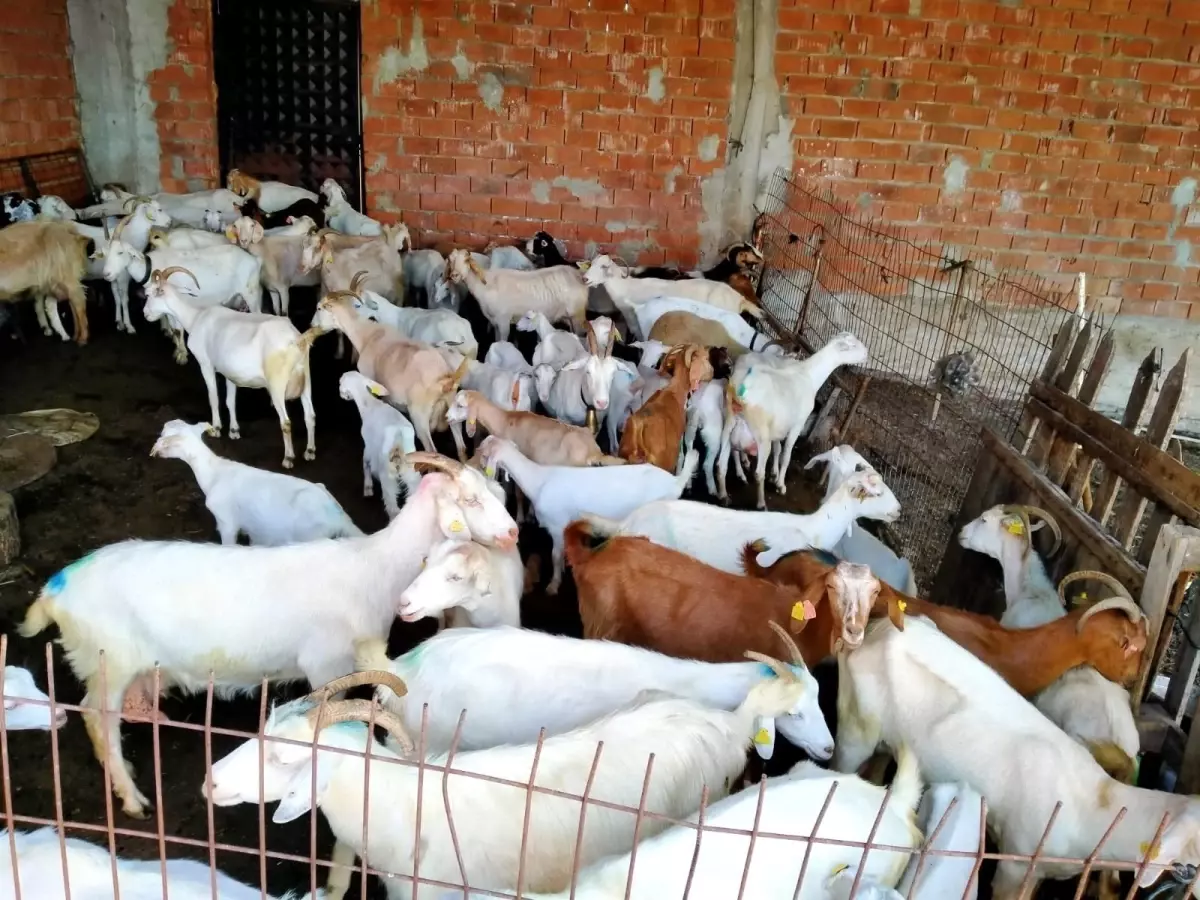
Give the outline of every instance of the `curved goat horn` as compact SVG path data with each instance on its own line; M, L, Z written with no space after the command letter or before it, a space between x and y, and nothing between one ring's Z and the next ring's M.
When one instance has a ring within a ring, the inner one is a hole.
M1005 511L1012 514L1024 513L1023 520L1028 527L1030 519L1037 518L1043 520L1054 536L1054 543L1047 553L1047 557L1053 556L1062 545L1062 534L1061 529L1055 518L1045 510L1039 507L1022 504L1012 504L1004 507Z
M358 270L350 281L349 290L353 294L358 295L361 289L363 282L369 277L369 273L365 270Z
M1133 600L1127 597L1117 596L1100 601L1089 607L1078 620L1076 628L1078 633L1082 632L1084 626L1089 618L1098 613L1110 610L1120 610L1135 624L1147 619L1146 614Z
M182 272L191 278L196 286L197 290L201 289L197 278L193 272L186 268L181 266L171 266L162 270L156 270L152 275L152 279L157 275L157 279L164 283L168 281L171 275L177 272Z
M375 724L385 728L400 744L406 755L413 752L414 744L402 720L393 713L368 700L345 700L324 704L309 711L307 717L317 730L340 722L353 721L368 724L373 720Z
M789 669L785 663L768 655L752 651L745 651L744 656L749 659L757 661L769 667L779 679L790 680L795 680L795 674Z
M802 667L806 665L799 649L792 637L783 627L772 619L768 624L784 644L787 649L792 656L793 664Z
M1076 581L1085 580L1097 581L1106 585L1113 591L1114 596L1123 597L1130 600L1134 599L1119 580L1105 572L1094 570L1077 570L1064 576L1058 584L1058 594L1061 601L1066 605L1066 587Z
M440 454L426 451L415 451L405 454L401 457L402 461L420 471L441 471L452 476L456 475L465 468L461 463Z
M389 688L398 696L404 696L407 692L407 686L401 678L393 673L383 670L367 670L340 677L319 687L308 695L307 699L317 700L323 695L330 695L342 692L349 689L369 684L383 685Z

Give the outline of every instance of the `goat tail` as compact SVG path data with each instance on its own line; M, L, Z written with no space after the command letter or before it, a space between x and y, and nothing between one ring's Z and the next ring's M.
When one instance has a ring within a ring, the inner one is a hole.
M602 454L590 460L588 466L607 466L626 465L628 461L621 457L604 454Z
M590 534L605 537L610 537L620 534L622 526L622 521L590 513L581 513L581 521L586 523Z
M763 539L759 538L744 545L740 553L740 560L743 572L749 577L766 578L769 570L761 566L757 561L758 554L766 552L770 549L769 544Z
M681 471L675 478L676 497L680 496L692 480L698 466L699 460L699 451L694 448L690 448L686 454Z
M567 562L571 569L575 570L580 566L585 565L594 554L588 547L588 540L592 534L590 524L583 520L576 520L568 525L564 532L564 551Z
M1136 773L1136 762L1116 744L1110 741L1088 741L1086 745L1093 758L1109 776L1118 781L1128 784L1133 784Z
M28 610L25 619L18 628L18 633L25 638L32 638L47 628L55 622L52 598L43 591Z
M897 769L891 787L891 802L896 810L903 810L908 821L915 829L916 813L923 791L919 765L916 755L907 744L902 743L896 751Z

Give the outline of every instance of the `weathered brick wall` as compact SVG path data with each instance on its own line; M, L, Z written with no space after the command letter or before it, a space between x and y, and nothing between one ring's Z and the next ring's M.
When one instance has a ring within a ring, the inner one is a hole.
M55 151L80 144L80 131L75 85L70 59L70 47L65 0L5 0L0 5L0 158Z
M1196 0L873 0L781 0L776 66L788 113L795 117L797 169L829 178L838 194L866 213L910 226L916 236L992 252L999 266L1033 270L1064 284L1086 271L1089 291L1107 311L1200 318L1200 211L1194 170L1200 139L1200 6Z
M212 24L209 0L173 0L168 11L168 58L166 64L152 73L147 80L151 98L155 103L155 115L161 150L161 184L164 191L187 192L216 187L219 180L219 160L217 144L216 91L212 65Z
M363 4L364 141L369 212L386 220L399 217L419 230L423 243L481 245L498 236L526 237L543 228L565 241L575 256L598 249L618 252L632 262L694 261L697 256L703 199L700 180L723 165L734 60L734 0L536 0L517 3L438 0L379 0Z

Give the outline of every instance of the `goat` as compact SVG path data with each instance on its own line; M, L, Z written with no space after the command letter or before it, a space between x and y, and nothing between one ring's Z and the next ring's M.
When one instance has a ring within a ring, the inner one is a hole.
M54 195L42 195L37 198L36 203L38 208L37 218L43 220L72 221L78 220L77 212L62 198Z
M540 268L571 265L565 256L565 246L544 231L539 231L526 242L526 253L537 260Z
M24 197L17 192L9 191L0 195L0 228L5 228L12 224L20 222L32 222L39 219L40 215L39 203L33 199Z
M579 336L569 331L557 329L544 314L535 310L531 310L523 315L516 323L517 330L523 332L532 332L538 334L539 342L532 355L532 366L547 365L556 370L574 360L587 356L588 352Z
M617 360L612 357L612 348L617 335L615 329L610 331L607 343L601 348L594 330L589 323L587 327L588 346L586 355L568 362L556 370L549 365L536 365L533 371L535 384L539 399L545 408L557 418L570 424L581 425L587 422L593 409L598 417L606 415L610 397L610 387L619 368Z
M794 446L806 426L814 405L817 392L834 371L842 365L859 365L867 362L869 355L866 346L848 331L835 336L823 347L806 360L799 361L757 352L744 354L737 360L727 386L726 403L726 419L718 468L718 495L723 502L728 502L725 481L731 447L730 436L735 424L735 416L741 415L749 427L759 451L756 463L757 508L765 510L765 473L773 441L783 441L782 452L776 459L776 489L781 494L786 493L786 478Z
M354 401L360 414L363 445L363 497L371 497L374 492L374 479L379 481L383 501L389 520L396 517L400 510L396 499L402 482L408 496L416 491L421 476L408 467L400 469L399 477L389 461L394 449L398 449L404 454L415 452L415 431L410 421L396 408L382 399L390 393L385 387L356 371L343 373L339 381L339 394L342 399Z
M665 296L643 301L634 308L634 320L628 323L638 339L647 340L659 319L671 313L681 312L702 320L710 321L720 324L731 338L743 347L760 352L783 355L783 347L771 340L754 326L747 323L738 313L705 303L673 296Z
M73 336L78 345L86 344L89 336L86 308L86 296L82 283L87 266L87 238L77 233L72 223L52 221L18 221L0 230L0 302L14 302L27 292L32 293L36 303L44 295L70 301L74 321Z
M217 231L234 220L240 215L241 197L228 189L217 188L210 190L181 194L160 192L152 196L171 217L178 224ZM210 227L216 223L216 228Z
M381 223L355 210L349 203L341 186L332 178L326 178L320 189L321 196L326 200L325 213L328 226L333 230L349 235L374 236L383 234L383 227Z
M872 471L856 473L846 480L817 511L809 515L728 510L695 501L663 500L648 502L638 507L624 520L616 521L593 515L584 516L594 533L604 536L642 536L661 546L672 548L727 573L736 574L743 572L741 551L744 543L761 539L783 551L809 547L830 551L859 517L896 521L900 513L900 504L878 474Z
M439 309L429 310L398 306L368 290L362 290L353 305L362 316L388 325L413 341L430 345L452 347L459 355L474 361L478 354L478 347L469 322L451 310Z
M0 900L16 898L14 883L19 879L21 896L43 900L65 900L69 897L92 899L119 896L125 900L157 900L168 895L174 900L259 900L264 896L258 887L247 886L205 863L189 859L135 860L111 857L108 849L79 838L62 836L52 827L48 826L32 832L0 832L0 842L13 841L14 853L0 854ZM307 893L299 900L328 900L324 891ZM296 895L290 892L280 900L295 900ZM70 893L63 882L65 864Z
M5 665L3 673L2 689L4 709L3 722L7 731L26 730L56 730L67 723L67 710L57 707L52 708L49 696L39 689L31 672L23 667Z
M706 448L703 466L707 489L711 497L718 495L714 474L721 447L721 437L725 420L725 395L727 379L715 379L703 385L689 400L687 424L682 445L689 450L693 445L698 432ZM743 483L747 482L742 460L744 453L757 454L757 445L745 421L741 417L737 417L730 436L732 461L738 476Z
M1172 862L1200 864L1200 803L1197 799L1131 787L1108 777L1086 749L1059 730L989 667L926 618L908 616L903 632L882 621L872 623L859 650L839 656L838 739L833 768L853 772L881 746L912 748L929 780L966 784L986 799L989 830L997 837L1000 853L1060 860L1038 865L1035 872L1022 860L1001 860L992 883L992 897L1010 900L1035 893L1042 877L1070 878L1083 868L1082 859L1126 862L1142 859L1147 863L1135 879L1140 887L1150 886ZM1046 829L1052 817L1060 827Z
M686 426L686 406L689 393L698 390L702 383L711 380L714 371L703 348L685 345L672 350L662 361L660 371L670 376L668 384L653 394L645 404L631 414L622 433L618 452L621 457L632 463L647 462L674 473L680 458L680 449Z
M498 340L507 340L511 323L530 310L541 312L552 322L569 319L579 333L585 329L588 288L578 270L570 267L525 271L506 269L489 269L486 274L465 249L451 251L447 261L446 278L451 284L463 284L477 300L483 314L493 326Z
M537 753L535 785L578 795L587 783L590 800L651 811L650 818L596 804L588 809L589 828L578 838L579 801L527 791L524 787L447 774L442 756L428 757L423 767L395 763L403 758L372 738L360 724L370 716L389 731L408 756L414 744L397 716L351 701L320 703L328 693L375 680L403 696L407 687L390 672L366 672L328 684L321 692L273 710L266 727L265 772L259 776L260 742L253 738L213 766L211 792L204 790L217 806L282 799L273 821L289 822L319 805L343 849L369 858L379 868L401 875L412 872L413 808L418 792L446 793L446 804L428 804L421 825L421 872L428 878L450 884L466 882L492 891L514 885L520 868L531 891L566 889L573 855L584 866L629 847L635 836L649 837L667 825L659 816L678 818L697 808L704 790L719 798L745 766L745 754L762 723L793 710L807 689L781 662L770 660L785 676L760 681L733 712L704 707L691 700L643 694L632 704L586 726L537 742L456 753L453 768L529 783L530 762ZM412 895L409 882L384 878L392 900ZM646 759L653 753L655 776L643 787ZM370 766L372 791L363 794L364 766ZM439 896L439 888L418 887L417 897ZM330 748L351 749L356 755L331 752ZM607 750L595 761L598 741ZM285 745L271 736L302 742Z
M285 226L290 226L303 220L313 223L311 227L319 229L326 227L325 214L319 200L302 198L276 212L265 212L254 199L248 197L242 203L239 212L243 217L247 217L259 224L269 233Z
M481 474L435 454L415 453L404 458L408 464L433 471L395 519L379 533L363 537L313 541L281 547L225 546L174 541L126 541L92 552L51 577L27 613L19 632L28 639L56 623L73 672L87 687L84 718L98 760L109 763L114 791L129 816L144 818L148 802L138 789L121 752L118 711L129 687L146 690L150 672L160 666L162 690L202 691L213 681L220 696L253 690L266 678L285 682L305 678L317 686L354 669L354 641L377 641L380 654L396 612L397 595L417 574L422 556L440 537L455 537L508 547L515 545L518 529ZM280 617L278 597L287 597L289 615ZM173 602L162 603L164 587L169 586Z
M345 290L358 272L365 271L364 280L359 283L360 288L370 290L390 301L401 303L404 296L403 262L402 255L412 245L408 229L402 225L384 227L380 235L356 244L339 247L328 229L310 235L306 240L302 256L301 271L308 273L320 266L322 290L326 293L336 290Z
M290 307L290 288L316 286L321 283L320 273L304 271L302 263L304 250L308 237L307 222L298 226L289 226L293 233L267 234L262 225L243 216L225 231L226 238L261 261L260 275L262 285L268 292L276 315L288 316Z
M670 347L682 344L692 344L709 347L724 347L734 359L755 348L754 344L766 345L767 341L760 333L754 331L751 346L744 346L730 335L722 322L682 310L669 310L656 318L648 333L648 339L657 340Z
M155 228L151 230L146 246L153 250L165 249L184 250L197 250L209 247L223 246L231 242L224 235L184 226L172 229Z
M519 247L496 244L492 242L485 248L484 253L489 258L489 268L494 269L524 270L528 271L538 268L532 260L521 251Z
M473 542L450 540L431 547L421 571L400 596L398 614L403 621L412 623L429 616L444 617L448 627L469 626L487 628L499 625L520 626L520 605L524 584L524 568L517 548L501 550Z
M422 298L426 307L434 309L437 291L437 280L445 274L445 258L437 250L426 249L424 250L412 250L403 256L403 273L410 303Z
M245 533L251 543L263 546L278 546L326 538L363 536L361 532L324 485L261 469L218 456L204 442L202 436L210 427L208 423L190 424L181 420L171 420L165 424L150 452L151 457L181 459L190 467L205 497L205 505L214 516L222 544L235 545L239 533Z
M221 425L216 375L221 374L226 380L226 405L229 416L229 438L240 439L240 429L236 413L237 388L265 388L279 417L284 446L283 468L293 468L294 461L291 422L285 401L299 398L303 408L307 437L304 459L315 460L315 412L312 401L309 350L320 331L311 330L302 336L288 318L258 313L243 313L220 306L198 306L179 294L183 289L169 283L170 276L178 271L192 278L199 288L199 281L184 267L172 267L165 270L154 270L147 287L143 315L151 322L169 314L188 335L187 346L196 359L207 386L211 413L208 433L219 437Z
M319 198L316 194L304 188L277 181L262 181L246 174L235 168L229 171L227 178L227 187L236 194L253 202L266 214L279 213L302 201L306 201L311 204L316 204Z
M491 435L480 446L488 469L503 468L516 482L520 489L531 502L538 520L551 536L553 547L553 576L546 589L548 595L555 596L561 583L564 556L563 531L569 523L585 512L622 518L639 505L657 499L678 498L694 473L699 458L695 451L689 451L680 474L675 476L653 465L627 465L578 468L558 465L539 465L524 455L513 442Z
M532 375L533 368L518 348L509 341L493 341L489 348L484 360L487 364L519 373Z
M393 328L358 317L353 308L353 300L360 299L359 288L362 272L351 283L350 290L330 292L319 302L311 326L325 331L336 330L345 334L358 354L358 369L363 375L385 387L395 405L407 411L423 448L431 453L434 449L432 432L443 430L446 410L468 366L468 360L464 358L457 370L453 369L436 349L408 340ZM457 424L449 424L460 460L467 458L461 432Z
M131 276L127 266L112 279L108 279L105 271L107 252L114 241L119 241L137 251L144 253L150 243L153 230L171 227L173 221L157 201L150 200L137 203L129 214L118 223L110 235L106 224L102 232L103 242L96 241L96 249L91 258L95 261L89 265L89 274L94 273L96 277L110 280L114 296L116 325L117 330L133 334L135 330L129 312L129 288ZM78 231L85 226L77 226ZM175 229L173 233L183 230Z
M641 537L613 537L593 551L586 546L592 532L585 520L570 524L564 535L565 550L576 584L585 637L616 640L684 658L721 662L734 661L745 651L768 647L772 636L766 622L787 621L807 664L819 663L832 648L828 642L820 653L812 648L804 633L818 612L818 604L826 591L842 598L829 604L844 609L871 607L874 580L866 568L845 562L819 591L747 575L733 575ZM853 634L845 643L852 647Z
M460 384L463 389L477 391L502 410L530 412L533 408L536 391L533 374L513 371L486 363L479 363L472 360L467 373Z

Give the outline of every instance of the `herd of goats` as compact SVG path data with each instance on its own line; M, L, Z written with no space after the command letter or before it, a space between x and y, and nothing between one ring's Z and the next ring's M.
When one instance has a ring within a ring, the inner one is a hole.
M321 812L337 838L323 898L343 898L357 857L381 873L390 899L464 897L472 890L561 898L942 898L976 897L983 823L1003 854L990 887L997 900L1031 896L1041 880L1095 875L1101 896L1116 896L1123 868L1143 887L1200 860L1200 800L1136 787L1139 744L1128 693L1147 652L1147 620L1124 586L1104 573L1080 570L1053 584L1042 560L1062 543L1055 519L1033 506L995 506L960 531L961 545L1001 564L1007 609L999 621L918 598L910 565L856 522L895 522L901 506L878 472L849 445L834 446L804 466L826 465L824 499L812 514L766 512L767 463L782 495L795 443L808 429L819 389L839 366L867 364L868 348L848 332L801 360L758 330L759 235L731 247L710 270L634 269L607 255L572 264L550 234L484 252L417 250L405 225L383 225L356 211L332 179L317 193L231 171L226 189L139 197L106 185L99 204L76 212L59 198L2 198L0 301L31 298L44 331L67 339L57 302L70 301L76 341L88 340L83 280L110 282L119 330L133 332L132 285L144 294L143 314L200 364L212 410L209 422L167 421L150 453L187 462L216 521L221 543L128 540L89 553L48 579L19 628L29 638L53 626L85 693L82 719L125 814L144 819L150 807L122 753L120 721L164 720L156 691L245 693L269 682L307 681L315 692L271 709L262 745L252 738L203 772L201 792L214 806L273 803L276 824ZM316 454L309 348L330 331L357 361L338 385L362 416L364 496L379 489L390 524L364 535L324 486L220 457L203 440L222 431L217 375L225 376L228 437L237 439L236 389L267 389L281 425L285 468L295 467L288 400L302 401L308 460ZM111 860L105 848L46 829L11 836L13 853L0 852L0 895L45 898L158 898L251 898L261 894L194 860ZM521 628L521 601L534 578L518 552L518 524L531 516L551 537L553 595L568 568L576 585L583 640ZM65 723L25 669L5 670L6 728L52 729ZM737 792L750 749L770 760L778 735L813 759ZM439 619L439 633L402 656L387 658L387 638L395 620ZM741 478L753 463L758 510L729 509L725 475L731 457ZM814 667L837 661L836 741L818 705ZM303 333L288 318L290 288L318 287L316 314ZM700 465L695 436L705 443L705 488L725 505L680 499ZM495 334L478 336L460 309L470 297ZM538 338L530 359L508 338L512 324ZM432 435L449 429L458 459L437 453ZM623 326L640 362L613 354ZM890 756L897 764L889 789L880 785ZM367 686L373 699L346 699L345 692Z

